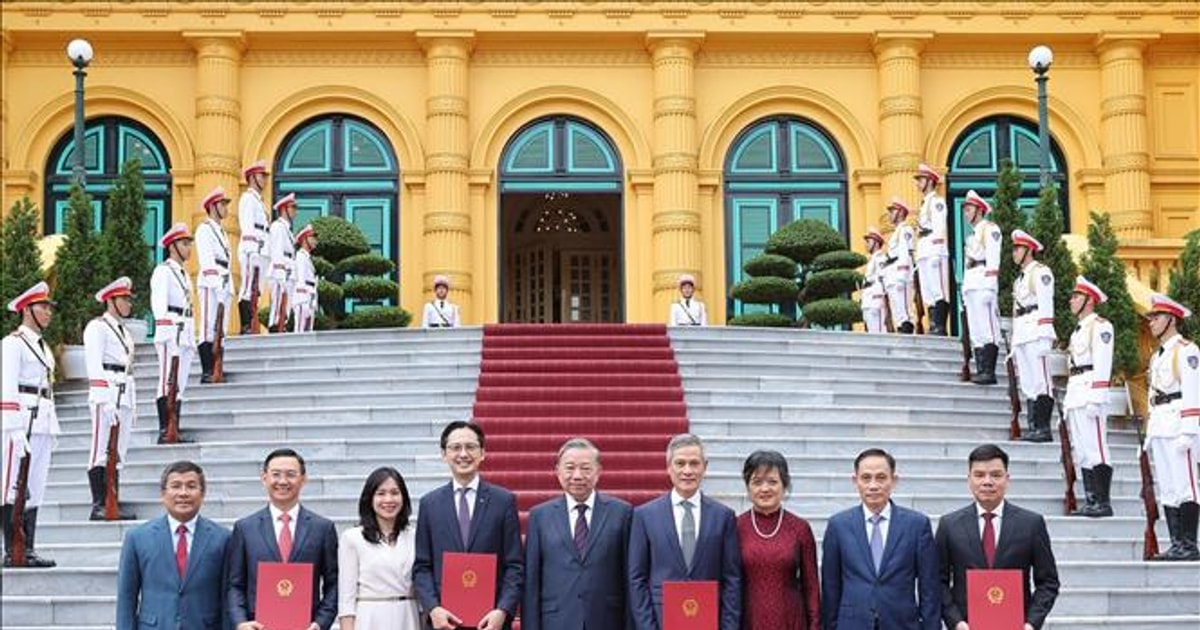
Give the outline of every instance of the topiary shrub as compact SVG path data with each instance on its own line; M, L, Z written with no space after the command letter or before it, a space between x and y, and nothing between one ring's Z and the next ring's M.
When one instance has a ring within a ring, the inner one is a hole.
M318 299L321 309L328 312L332 312L337 308L341 308L344 301L344 293L342 287L323 278L318 280Z
M823 271L831 269L857 269L863 266L867 263L867 257L859 253L848 250L837 250L824 253L816 257L808 267L809 271L814 272Z
M311 222L318 236L318 244L314 251L314 255L336 264L344 259L359 254L366 254L370 252L370 246L360 228L339 217L332 216L316 217Z
M411 314L399 307L375 307L358 310L348 315L338 324L338 328L347 329L401 328L408 326L411 320Z
M810 265L818 255L846 248L845 241L839 232L826 223L813 219L802 219L782 227L769 237L765 249L765 253L783 255L804 266Z
M350 256L338 262L333 268L333 273L344 274L379 276L390 273L395 270L395 263L387 258L371 253Z
M759 327L791 327L795 325L794 319L786 315L775 313L749 313L737 316L729 320L729 325L734 326Z
M766 304L783 302L795 299L799 291L799 287L794 281L784 278L769 276L753 278L737 283L732 290L733 297L751 304Z
M319 278L323 278L332 274L335 270L335 266L323 257L314 255L311 258L313 263L314 269Z
M379 302L395 296L398 292L398 285L394 282L385 278L367 276L351 278L342 283L341 287L346 298L355 299L370 302Z
M1185 245L1180 257L1178 266L1170 271L1167 295L1188 307L1194 314L1182 322L1179 328L1181 334L1194 342L1200 342L1200 229L1187 233Z
M861 320L861 309L858 303L849 299L838 297L818 300L804 304L803 309L804 318L807 323L829 328L852 324Z
M811 273L806 279L803 292L800 297L803 302L808 302L854 292L861 284L864 278L862 274L855 270L849 269L830 269Z
M746 261L743 265L743 270L752 277L774 276L782 278L789 278L794 277L796 270L796 262L784 256L771 254L764 254Z
M37 207L27 196L14 203L6 217L0 217L0 293L0 308L3 312L0 316L3 328L0 335L12 330L21 322L19 314L10 312L6 307L12 299L45 278L37 242L39 228Z

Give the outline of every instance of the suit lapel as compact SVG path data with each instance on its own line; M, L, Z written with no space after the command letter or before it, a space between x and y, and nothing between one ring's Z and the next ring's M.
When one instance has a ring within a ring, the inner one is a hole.
M974 503L966 509L960 524L962 535L966 537L968 549L973 553L973 566L977 567L988 568L982 545L982 534L980 530L978 515Z
M298 516L296 520L294 542L292 546L292 555L295 555L297 550L303 549L311 529L311 523L312 513L301 506L298 512Z
M187 585L192 576L198 569L198 565L205 554L204 553L206 547L210 541L210 533L207 521L199 517L196 524L194 536L188 558L188 563L185 571L185 575L181 584L181 588Z
M166 515L156 520L154 527L156 531L152 532L153 539L160 541L159 546L160 551L167 560L169 567L169 572L175 585L181 586L182 581L179 575L175 555L174 535L171 529ZM189 554L189 567L190 569L191 559Z
M480 525L482 523L490 504L490 492L486 484L481 481L476 492L476 499L474 512L472 514L467 551L473 546L481 528Z
M667 544L673 553L674 559L681 570L681 573L686 575L690 573L688 566L684 559L680 541L680 533L676 526L674 516L674 506L672 502L672 494L669 493L661 499L661 505L659 506L661 517L666 526L662 530L668 539Z
M870 549L869 534L866 525L866 514L861 504L852 510L855 520L853 533L856 544L865 566L869 568L873 572L875 571L874 562Z
M259 513L259 532L263 539L264 544L276 562L286 561L281 556L274 530L272 517L269 507L262 509Z
M1013 508L1012 504L1006 503L996 547L994 567L1001 567L1000 560L1008 549L1008 546L1013 538L1012 530L1016 529L1019 525L1020 517Z
M447 532L452 533L449 537L453 542L451 546L453 550L460 551L467 551L461 539L459 525L457 517L457 509L456 488L453 482L444 486L443 490L448 497L445 502L446 508L444 512L444 516L445 522L443 526Z
M562 544L565 552L569 553L575 556L579 555L573 544L573 535L568 521L573 521L574 515L570 509L570 502L564 497L554 503L553 511L550 517L552 520L551 529L555 536ZM593 521L596 519L593 514Z
M607 499L603 497L597 491L595 499L591 523L589 527L588 538L581 559L582 560L587 558L596 542L599 537L599 533L602 531L610 512Z

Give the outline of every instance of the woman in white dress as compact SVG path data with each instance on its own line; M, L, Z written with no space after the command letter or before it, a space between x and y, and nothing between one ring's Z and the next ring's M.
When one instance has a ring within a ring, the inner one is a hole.
M414 557L415 526L409 523L412 510L409 493L402 475L393 467L379 467L368 476L359 499L359 525L344 532L339 543L339 626L341 630L420 630L418 603L412 588L412 569Z

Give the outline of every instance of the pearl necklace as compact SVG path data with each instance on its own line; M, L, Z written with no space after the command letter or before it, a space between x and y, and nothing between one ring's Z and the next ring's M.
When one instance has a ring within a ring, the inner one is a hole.
M781 528L783 520L782 507L780 510L780 516L773 532L766 536L758 527L756 517L756 512L752 507L751 512L751 520L754 531L759 537L768 540L774 538L779 532Z

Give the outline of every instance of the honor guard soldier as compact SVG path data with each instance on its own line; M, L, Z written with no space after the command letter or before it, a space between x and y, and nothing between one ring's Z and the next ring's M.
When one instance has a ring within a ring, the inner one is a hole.
M310 222L296 236L295 242L298 247L295 254L295 298L292 306L293 328L294 332L308 332L313 330L318 306L318 280L312 260L312 252L318 241L314 227Z
M238 308L241 334L250 334L253 318L257 316L258 304L251 304L266 278L268 217L262 194L268 174L265 161L258 161L243 169L242 175L247 187L239 200L238 219L241 236L238 249L238 256L241 275Z
M268 248L270 260L270 268L268 276L271 294L269 326L273 332L281 333L286 332L286 320L289 310L287 305L291 298L294 288L294 239L291 229L296 210L296 198L294 193L289 193L274 204L276 219L271 223L268 238Z
M1200 350L1195 343L1182 337L1177 328L1181 321L1192 315L1190 310L1167 296L1152 295L1150 312L1147 316L1150 330L1159 342L1159 348L1152 356L1149 369L1149 393L1150 414L1145 446L1153 463L1155 480L1158 485L1158 498L1163 504L1172 543L1169 549L1154 558L1160 560L1200 561L1200 551L1197 546L1197 532L1200 519L1200 490L1197 483L1196 468L1200 444Z
M937 172L926 164L921 164L914 178L916 186L923 196L918 218L918 238L916 250L916 265L920 280L920 290L924 304L929 305L930 334L946 336L949 311L949 271L947 231L948 220L945 200L936 191L940 178Z
M46 282L40 282L11 301L7 308L21 316L22 324L2 340L2 367L0 397L4 433L2 483L4 491L0 499L5 547L4 567L13 566L14 506L19 492L23 492L25 499L21 520L24 539L25 567L36 568L55 567L55 561L37 555L34 550L38 508L43 501L52 452L60 430L56 414L52 385L55 361L52 351L41 336L52 319L54 305ZM26 458L29 470L24 489L19 487L19 471Z
M190 257L194 239L185 223L177 223L159 240L169 257L156 267L151 277L151 305L155 320L154 343L160 366L156 391L156 402L159 426L158 444L168 443L169 419L173 412L177 424L181 417L182 395L187 386L190 367L196 347L196 342L192 303L192 283L183 266ZM179 443L190 441L178 436Z
M689 274L682 274L678 280L678 287L682 298L671 305L669 326L707 326L707 316L704 304L693 297L695 289L695 278Z
M1091 517L1113 516L1110 494L1113 472L1107 437L1107 401L1115 340L1113 324L1096 314L1094 309L1107 301L1107 295L1098 287L1080 274L1077 279L1070 301L1070 306L1078 321L1069 343L1070 373L1064 404L1076 464L1080 466L1086 494L1086 503L1074 514Z
M881 232L875 227L869 227L863 237L868 251L868 260L864 273L864 279L860 291L860 304L864 323L867 333L881 333L886 332L885 321L886 295L881 274L886 256L883 248L885 240Z
M915 330L911 319L909 301L913 274L912 249L914 245L913 227L905 223L910 211L899 197L893 197L887 208L889 218L894 227L886 245L886 257L884 261L882 274L892 321L896 331L903 334L912 334Z
M996 342L999 332L997 297L1002 238L1000 228L986 218L992 207L973 190L969 190L962 204L963 211L967 220L973 227L973 232L964 245L964 269L962 287L962 294L976 367L976 374L972 379L973 384L996 384L995 372L999 349Z
M1054 404L1047 360L1056 338L1054 326L1054 277L1050 268L1034 259L1034 254L1043 251L1043 245L1029 234L1019 229L1011 233L1013 247L1012 258L1021 271L1013 285L1013 326L1011 347L1021 392L1029 402L1026 407L1031 428L1021 439L1030 442L1048 442L1052 440L1050 425Z
M124 465L136 412L135 388L133 370L135 342L123 323L132 313L132 280L122 276L95 293L95 300L105 305L105 312L88 323L83 335L89 384L88 402L92 421L92 437L87 474L92 497L90 520L106 520L105 503L107 487L109 483L119 495L119 471ZM134 520L137 516L118 505L117 520ZM107 478L109 456L116 458L113 480ZM117 436L115 453L109 453L110 435L115 427Z
M203 200L201 205L208 217L196 228L195 243L199 265L199 270L197 279L201 330L198 350L202 367L201 383L211 382L214 363L214 345L218 330L223 334L227 329L231 297L230 264L230 248L227 236L221 222L227 216L229 199L221 187L215 187ZM221 321L217 320L218 309L222 311Z
M435 298L426 304L423 311L423 328L454 328L460 325L459 311L458 307L446 299L450 285L449 279L443 275L436 275L433 281Z

